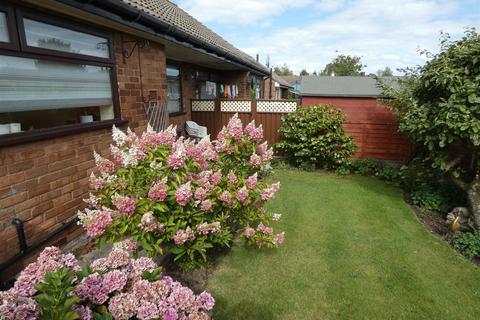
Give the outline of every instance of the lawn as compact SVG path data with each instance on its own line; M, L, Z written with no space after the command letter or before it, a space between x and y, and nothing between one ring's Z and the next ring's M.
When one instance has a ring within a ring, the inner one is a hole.
M275 177L282 182L282 187L270 207L283 215L277 229L286 231L286 243L277 250L253 250L237 244L230 253L221 259L216 270L210 278L206 289L213 294L217 301L214 314L214 319L442 319L480 319L480 270L452 250L447 243L430 234L418 221L402 199L402 192L373 178L354 176L342 177L334 175L293 171L278 171Z

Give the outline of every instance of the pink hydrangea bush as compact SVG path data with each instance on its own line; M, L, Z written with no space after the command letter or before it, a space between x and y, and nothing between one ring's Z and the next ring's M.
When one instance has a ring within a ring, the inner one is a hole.
M266 178L271 168L269 163L274 153L263 140L263 130L252 122L244 127L236 114L218 135L217 140L211 142L208 136L197 143L192 140L176 137L176 130L173 126L161 132L155 132L149 128L140 136L129 130L125 133L114 127L112 136L115 143L111 148L112 157L108 160L95 153L98 173L91 176L92 192L87 202L91 207L79 213L79 218L88 235L100 242L115 242L130 236L138 245L140 250L152 256L166 250L174 255L174 261L185 269L200 267L207 261L207 251L214 247L225 247L230 245L234 231L241 233L247 227L257 228L258 224L269 225L273 216L265 209L265 205L279 189L279 183L268 184ZM272 233L257 237L254 242L246 236L247 242L255 245L273 247L283 242L276 239L281 235Z
M131 319L211 319L210 313L216 301L209 293L205 292L195 295L193 291L170 278L159 274L159 268L153 260L147 257L133 258L131 250L135 249L132 243L124 242L112 250L107 257L95 260L87 267L81 271L75 258L71 254L63 255L58 248L50 247L44 250L37 261L29 265L22 273L12 289L0 293L0 319L23 319L30 320L42 318L42 306L34 300L36 294L35 285L42 283L47 272L56 272L61 268L67 268L76 275L71 285L72 296L80 298L72 308L80 320L92 320L109 315L114 319L124 320Z

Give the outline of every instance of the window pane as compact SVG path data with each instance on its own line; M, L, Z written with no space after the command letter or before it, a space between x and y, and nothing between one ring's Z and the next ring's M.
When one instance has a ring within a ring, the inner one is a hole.
M54 50L65 52L80 54L105 58L109 58L109 48L108 39L52 25L28 19L24 19L26 37L28 46Z
M179 112L182 110L181 105L181 100L180 77L180 71L178 67L172 66L167 66L167 98L168 102L167 105L167 109L169 113Z
M6 13L2 12L0 12L0 42L8 42L10 41L9 36L7 21L7 17Z
M104 120L113 118L113 112L112 91L110 77L110 69L106 67L65 63L36 59L29 59L16 57L0 56L0 124L20 123L22 130L27 130L69 124Z

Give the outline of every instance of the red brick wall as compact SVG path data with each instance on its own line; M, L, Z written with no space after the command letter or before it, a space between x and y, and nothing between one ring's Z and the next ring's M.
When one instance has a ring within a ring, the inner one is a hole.
M342 109L346 116L346 121L344 125L345 130L353 137L357 146L356 157L375 158L385 160L404 160L408 158L411 148L411 144L406 136L398 132L397 120L392 112L387 108L382 106L377 99L371 98L347 98L325 97L302 97L302 105L310 105L324 103L334 105Z
M29 245L41 239L58 227L66 220L74 216L78 210L84 207L82 199L86 197L88 190L88 178L94 167L94 163L92 154L94 150L103 154L107 154L111 141L109 128L52 139L0 148L0 244L0 263L19 252L15 228L10 224L13 218L25 220L25 232ZM162 46L151 42L149 47L140 49L140 61L138 56L139 50L135 49L134 54L123 64L121 55L120 34L115 34L115 53L117 64L117 76L122 118L129 120L128 126L139 133L146 128L146 120L142 102L142 87L144 98L148 97L148 90L157 90L158 98L166 99L165 54ZM70 241L82 232L77 226L61 235L62 242ZM133 39L125 35L125 40Z

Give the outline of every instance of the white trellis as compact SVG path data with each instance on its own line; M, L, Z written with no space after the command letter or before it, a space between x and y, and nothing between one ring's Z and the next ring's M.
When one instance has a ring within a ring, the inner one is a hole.
M295 101L257 101L257 112L270 113L286 113L295 112L297 107L297 102Z
M193 100L192 103L192 111L205 112L214 112L215 110L215 100Z
M251 101L247 100L235 100L227 101L229 100L225 101L221 101L220 110L223 112L251 112Z

